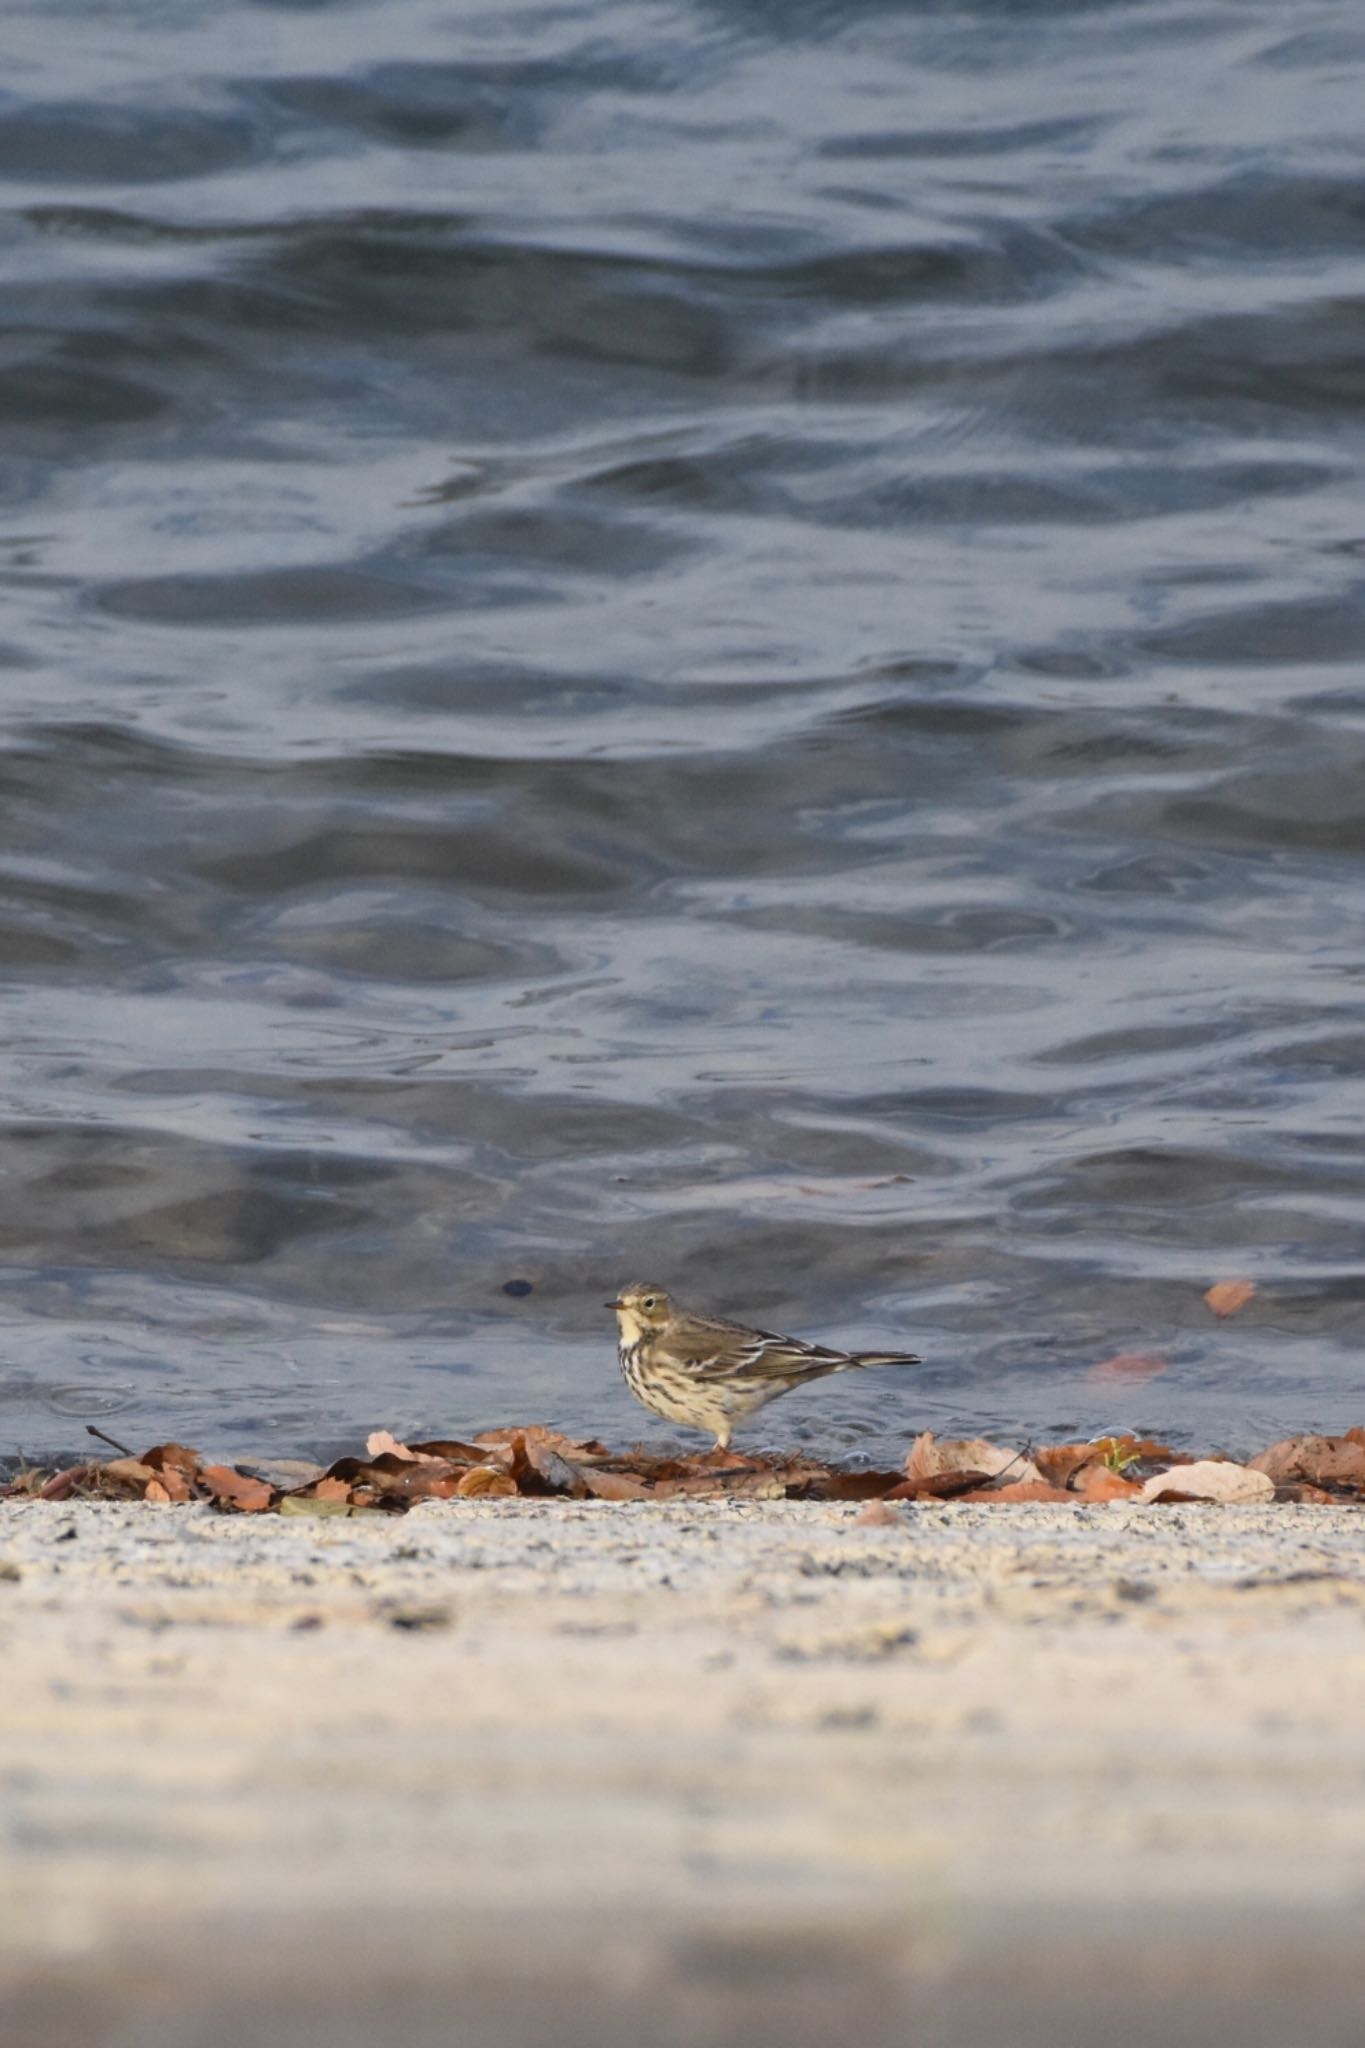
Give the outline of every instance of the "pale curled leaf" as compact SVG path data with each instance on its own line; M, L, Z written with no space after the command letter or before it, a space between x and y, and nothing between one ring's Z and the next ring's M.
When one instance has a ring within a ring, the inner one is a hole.
M907 1480L921 1481L956 1472L980 1473L992 1478L1006 1473L1011 1482L1038 1482L1043 1476L1029 1457L985 1439L940 1440L927 1430L916 1439L906 1460Z
M1154 1475L1146 1481L1138 1498L1149 1503L1174 1495L1226 1504L1268 1502L1274 1496L1274 1483L1266 1474L1235 1463L1213 1460L1201 1460Z

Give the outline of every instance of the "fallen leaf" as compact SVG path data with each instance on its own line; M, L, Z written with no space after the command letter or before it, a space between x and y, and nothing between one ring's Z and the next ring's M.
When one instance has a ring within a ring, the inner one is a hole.
M844 1472L835 1469L826 1471L797 1491L796 1497L838 1502L877 1501L884 1498L899 1482L899 1475L894 1472L871 1470Z
M371 1460L387 1454L405 1461L413 1461L419 1455L393 1436L389 1431L377 1430L369 1434L366 1441L366 1454Z
M420 1457L441 1459L451 1463L473 1465L487 1461L485 1452L475 1445L458 1440L438 1440L415 1444L408 1447L411 1453Z
M1203 1296L1205 1303L1216 1316L1223 1318L1233 1315L1244 1306L1257 1292L1255 1283L1248 1277L1238 1277L1222 1281L1210 1287Z
M956 1440L937 1440L932 1432L925 1431L917 1438L907 1456L905 1467L907 1479L914 1481L960 1471L980 1473L990 1478L1007 1472L1012 1479L1035 1481L1042 1476L1030 1457L1021 1452L1009 1450L986 1439Z
M121 1457L105 1461L94 1468L98 1479L141 1491L158 1476L152 1467L135 1458Z
M303 1494L291 1494L283 1497L279 1503L279 1513L284 1516L306 1516L322 1518L337 1518L382 1515L384 1511L371 1506L356 1505L343 1498L310 1496Z
M160 1480L153 1478L148 1483L145 1491L144 1498L148 1503L169 1505L172 1497Z
M1094 1441L1050 1446L1035 1447L1033 1451L1034 1462L1042 1477L1054 1485L1065 1487L1071 1483L1074 1475L1103 1456L1102 1446Z
M535 1443L556 1451L575 1465L606 1459L612 1455L605 1444L596 1439L576 1440L561 1432L542 1425L528 1425L521 1427L502 1427L478 1433L475 1441L479 1449L475 1454L476 1458L490 1448L514 1448L518 1439L526 1446Z
M631 1474L585 1469L582 1475L591 1495L595 1498L606 1501L623 1501L649 1498L652 1490L647 1482Z
M1169 1369L1169 1360L1158 1354L1150 1352L1127 1352L1114 1355L1089 1368L1086 1378L1094 1383L1134 1382L1152 1379Z
M1183 1465L1171 1472L1155 1474L1145 1482L1140 1497L1144 1502L1161 1503L1177 1499L1221 1502L1226 1504L1269 1502L1274 1495L1274 1483L1264 1472L1234 1463L1217 1460L1203 1460Z
M413 1458L387 1451L367 1460L345 1458L336 1460L312 1491L328 1480L344 1482L353 1500L362 1488L400 1505L418 1499L450 1497L455 1491L459 1468L445 1461L432 1458Z
M1250 1469L1266 1474L1277 1487L1297 1481L1315 1487L1365 1493L1365 1432L1356 1429L1340 1437L1305 1435L1283 1440L1249 1460Z
M546 1444L527 1442L525 1446L528 1475L541 1483L537 1490L580 1498L588 1498L589 1490L580 1469L557 1450Z
M57 1472L42 1485L38 1497L43 1500L60 1502L69 1499L77 1486L87 1480L93 1468L88 1463L69 1467Z
M204 1466L198 1475L201 1483L207 1487L218 1504L243 1512L258 1512L270 1507L274 1498L273 1489L262 1481L240 1473L226 1465Z
M961 1470L928 1475L922 1478L909 1479L890 1489L880 1497L889 1502L922 1499L952 1499L979 1489L989 1483L990 1475L982 1471Z
M1103 1504L1142 1495L1143 1482L1125 1477L1102 1462L1096 1462L1088 1465L1079 1472L1074 1483L1073 1496L1091 1504Z
M503 1497L515 1496L518 1490L515 1480L507 1472L489 1465L479 1465L469 1469L454 1483L451 1490L453 1495L466 1498Z
M200 1470L203 1460L196 1450L173 1442L156 1446L142 1454L140 1462L151 1467L164 1477L167 1471L177 1471L192 1479Z

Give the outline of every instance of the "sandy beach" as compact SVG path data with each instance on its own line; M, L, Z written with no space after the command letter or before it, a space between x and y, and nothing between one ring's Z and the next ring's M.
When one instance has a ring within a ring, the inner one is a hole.
M1365 1516L1351 1509L912 1508L870 1527L853 1507L791 1503L662 1506L517 1502L429 1504L404 1517L325 1521L86 1503L0 1506L1 2032L51 2041L359 2041L400 2027L417 2040L736 2042L754 2037L965 2042L1007 2025L1014 2040L1185 2040L1234 2024L1247 2040L1357 2041L1365 1970Z

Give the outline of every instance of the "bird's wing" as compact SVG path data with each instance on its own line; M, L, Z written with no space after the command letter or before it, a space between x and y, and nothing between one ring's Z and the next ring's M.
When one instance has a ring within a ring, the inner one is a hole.
M834 1371L849 1362L848 1354L801 1340L735 1326L733 1333L718 1331L713 1346L691 1345L685 1365L700 1378L737 1376L757 1378L788 1377Z

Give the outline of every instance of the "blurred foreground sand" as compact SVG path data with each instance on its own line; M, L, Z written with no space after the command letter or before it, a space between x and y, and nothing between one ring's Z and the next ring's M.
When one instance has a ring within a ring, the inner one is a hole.
M154 2044L456 2042L507 2044L926 2042L1208 2041L1359 2043L1365 2020L1365 1514L1347 1509L909 1508L896 1526L858 1527L854 1507L796 1504L627 1506L516 1501L428 1505L399 1520L314 1521L95 1504L0 1506L0 2039Z

